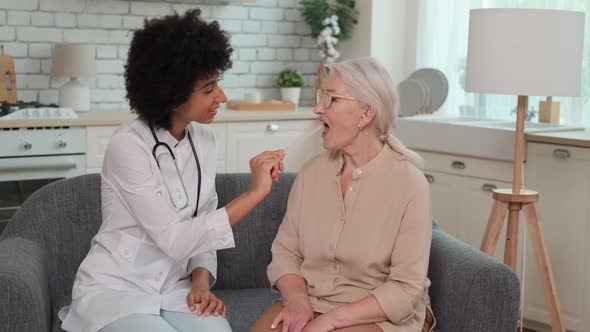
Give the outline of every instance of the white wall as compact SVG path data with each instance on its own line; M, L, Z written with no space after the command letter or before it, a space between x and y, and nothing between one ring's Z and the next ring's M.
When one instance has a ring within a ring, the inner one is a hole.
M356 8L359 13L358 18L358 22L353 31L350 39L340 43L337 47L342 57L336 61L361 57L369 56L371 52L371 34L372 26L371 22L372 18L372 8L373 0L362 0L360 1L356 1Z
M19 100L57 103L58 89L67 79L50 77L52 45L58 42L70 42L89 43L96 46L97 75L84 81L91 87L91 101L93 107L115 107L126 106L124 86L122 74L132 30L141 26L145 18L164 15L176 11L180 13L194 7L201 8L204 18L211 20L216 19L232 36L231 42L234 48L234 66L224 77L222 85L230 99L241 99L244 92L254 88L262 92L264 98L279 98L280 94L275 82L278 71L287 66L297 68L304 74L307 84L302 93L302 105L311 105L311 89L320 60L308 27L303 20L298 9L299 0L257 0L251 3L229 3L219 0L176 0L156 1L100 0L0 0L0 44L4 44L4 53L14 56L17 75L17 92Z
M407 77L415 68L415 39L417 18L416 13L416 2L412 0L362 0L357 2L357 9L359 13L359 21L350 39L342 43L340 47L343 59L349 59L357 57L370 56L376 57L386 66L395 82L399 82Z

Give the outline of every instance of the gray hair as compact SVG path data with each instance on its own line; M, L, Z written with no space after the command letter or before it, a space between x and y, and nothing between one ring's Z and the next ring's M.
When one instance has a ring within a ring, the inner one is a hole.
M423 167L423 159L415 152L405 147L401 141L391 134L390 128L395 128L398 118L398 99L397 90L386 68L376 59L371 57L348 60L343 62L326 65L327 69L330 74L336 72L339 74L343 82L349 89L352 94L363 103L367 105L375 111L374 125L379 133L379 140L387 143L390 148L399 153L404 155L408 160L418 167Z

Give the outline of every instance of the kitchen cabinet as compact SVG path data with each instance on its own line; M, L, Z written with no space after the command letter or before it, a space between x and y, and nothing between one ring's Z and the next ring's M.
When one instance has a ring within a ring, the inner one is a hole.
M590 148L573 147L560 145L536 143L527 143L527 162L525 166L525 178L527 187L540 193L539 202L539 213L546 246L550 257L554 279L561 306L562 317L568 330L579 331L587 331L590 324L590 288L588 284L590 280L590 240L590 169ZM527 245L527 254L524 310L525 318L549 325L549 316L530 242Z
M539 207L540 219L558 293L563 320L568 330L585 331L590 322L590 317L584 313L590 312L590 287L586 287L590 280L590 240L590 184L590 148L537 143L528 143L525 170L525 187L540 192ZM425 160L424 172L431 188L433 216L446 231L475 248L479 249L493 202L491 190L495 188L511 188L512 163L458 155L417 150ZM549 331L550 320L527 227L523 228L525 222L521 213L517 272L522 279L522 247L525 246L524 301L523 305L525 325L540 331ZM506 220L494 256L503 262ZM527 231L526 236L521 233Z
M450 234L479 250L482 239L493 203L492 190L498 188L507 188L511 187L509 180L511 176L511 163L456 155L421 151L417 151L425 160L424 173L431 187L432 214L437 223ZM504 240L504 235L499 240L494 256L503 262Z

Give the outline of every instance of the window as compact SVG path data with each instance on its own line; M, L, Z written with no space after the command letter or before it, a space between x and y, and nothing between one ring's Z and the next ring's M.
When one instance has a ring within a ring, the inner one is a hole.
M582 72L581 96L576 98L558 97L553 98L561 102L561 124L590 126L590 0L467 0L455 1L419 0L417 11L416 68L432 67L442 70L449 81L449 94L440 112L452 115L470 116L503 119L515 119L516 96L468 93L464 91L464 82L467 48L469 17L469 10L477 8L529 8L570 10L586 12ZM528 109L536 112L533 121L537 120L539 100L544 100L546 96L529 98ZM547 47L551 47L551 41L547 41Z

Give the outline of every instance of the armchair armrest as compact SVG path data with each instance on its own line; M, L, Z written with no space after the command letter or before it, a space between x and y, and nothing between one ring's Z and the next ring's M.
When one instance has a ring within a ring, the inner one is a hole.
M441 332L462 331L485 331L512 332L516 330L518 320L520 303L520 283L516 274L507 266L445 233L436 225L433 231L433 236L429 269L429 276L432 282L430 293L434 312L438 322L436 330Z
M48 275L44 251L39 245L27 239L15 237L0 240L0 291L2 295L0 301L0 324L5 331L41 331L45 332L50 330L50 301L48 285Z

